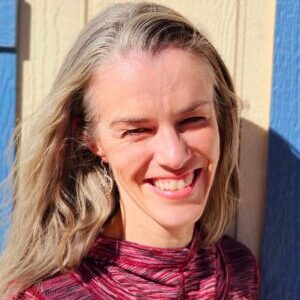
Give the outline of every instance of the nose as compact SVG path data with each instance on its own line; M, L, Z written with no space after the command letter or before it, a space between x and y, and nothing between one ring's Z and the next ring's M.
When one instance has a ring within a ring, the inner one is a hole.
M157 138L155 141L154 150L154 154L156 162L165 169L178 170L182 169L184 167L191 157L191 151L188 146L183 136L179 133L173 128L166 128L157 133Z

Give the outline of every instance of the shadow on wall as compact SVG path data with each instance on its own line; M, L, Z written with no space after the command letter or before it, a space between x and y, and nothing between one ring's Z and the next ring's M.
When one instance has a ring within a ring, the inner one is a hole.
M245 244L259 257L261 252L261 299L295 299L296 294L300 300L300 278L299 274L300 266L300 150L296 148L274 130L267 131L245 119L241 119L240 171L241 175L241 197L237 219L237 238Z
M261 251L262 234L263 226L264 204L266 185L266 172L267 162L268 140L268 132L252 122L242 117L241 121L240 144L240 155L239 159L240 171L240 186L241 192L238 212L236 218L236 238L250 248L251 250L258 260L260 259Z
M267 184L266 205L264 235L262 263L262 293L263 299L296 299L295 296L300 300L300 278L299 274L300 266L300 150L295 148L274 131L271 130L269 136L268 183Z
M21 97L23 88L23 82L22 78L23 74L23 65L25 61L30 59L30 51L31 29L30 25L32 21L31 14L31 5L24 0L20 0L19 3L19 13L18 20L19 18L18 35L18 49L22 48L22 51L19 51L18 56L18 69L17 102L17 121L22 120L22 101ZM22 20L22 22L19 21Z

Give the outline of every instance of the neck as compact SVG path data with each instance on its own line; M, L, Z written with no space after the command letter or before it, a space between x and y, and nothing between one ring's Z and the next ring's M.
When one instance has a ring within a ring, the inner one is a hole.
M134 220L134 222L130 222L130 219L125 221L125 216L120 210L112 219L110 223L105 226L103 234L108 237L118 239L122 239L144 245L149 246L163 248L178 248L187 246L191 242L193 235L194 229L194 225L182 228L166 228L155 222L150 222L147 224L146 220Z

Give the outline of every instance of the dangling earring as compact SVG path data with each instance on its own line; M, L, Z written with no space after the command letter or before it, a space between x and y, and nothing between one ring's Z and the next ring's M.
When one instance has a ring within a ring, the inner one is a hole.
M103 178L102 182L101 182L106 194L109 195L110 195L113 190L114 182L111 169L110 168L109 164L104 165L106 164L105 163L101 158L101 166Z

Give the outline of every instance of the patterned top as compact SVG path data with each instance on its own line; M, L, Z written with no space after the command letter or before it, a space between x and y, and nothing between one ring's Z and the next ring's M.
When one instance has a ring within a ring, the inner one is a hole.
M65 274L54 276L43 281L37 286L32 287L23 294L18 296L17 299L33 299L37 300L46 299L66 299L70 300L81 299L87 300L100 299L122 299L126 300L141 299L157 299L162 300L177 299L258 299L258 271L254 257L246 247L229 237L224 237L217 243L205 249L199 246L198 238L195 236L189 247L166 249L146 246L122 240L103 237L96 241L89 254L75 271Z

